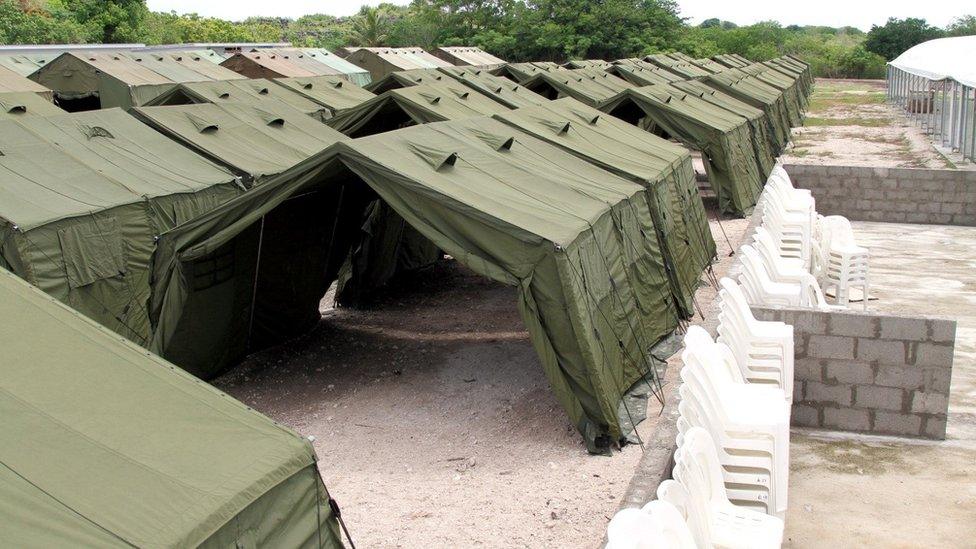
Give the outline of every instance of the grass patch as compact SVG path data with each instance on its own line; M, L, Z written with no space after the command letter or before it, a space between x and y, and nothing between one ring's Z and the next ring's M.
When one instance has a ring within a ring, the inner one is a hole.
M883 117L874 118L860 117L826 118L820 117L807 117L803 126L812 127L854 126L869 127L882 127L894 125L892 119Z
M861 94L835 94L819 96L815 95L811 98L810 104L808 110L812 112L828 110L833 107L847 107L865 105L877 105L885 103L886 97L884 93L878 93L872 92Z
M810 151L807 149L794 148L790 153L791 155L799 158L803 158L809 155Z

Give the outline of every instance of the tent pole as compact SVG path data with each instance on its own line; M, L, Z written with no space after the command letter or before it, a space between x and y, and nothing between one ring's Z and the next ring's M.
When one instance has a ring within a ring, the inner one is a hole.
M252 290L251 310L250 310L246 349L250 350L250 346L256 307L256 297L258 286L258 281L260 272L261 258L263 243L265 216L261 216L260 228L254 279Z

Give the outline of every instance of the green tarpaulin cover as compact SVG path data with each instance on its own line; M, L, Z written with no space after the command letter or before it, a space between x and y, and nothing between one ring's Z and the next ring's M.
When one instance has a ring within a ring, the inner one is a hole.
M245 103L261 109L270 100L285 103L293 108L321 121L327 120L332 114L329 108L287 87L277 85L266 79L244 79L238 80L185 83L174 86L171 90L144 103L144 106L182 105L198 103Z
M774 151L778 154L783 150L790 139L792 125L786 99L782 92L737 69L731 69L703 78L702 82L724 93L758 108L763 109L772 125L773 133L777 147Z
M562 97L571 97L590 106L598 106L605 101L611 99L624 90L631 88L632 84L601 69L580 69L570 70L561 68L548 71L542 71L522 83L527 88L550 99L556 99Z
M65 52L30 75L30 78L52 90L60 97L71 99L98 96L101 108L121 107L127 108L144 104L174 86L174 81L154 71L148 67L120 53L80 52Z
M156 235L213 208L242 192L236 177L144 125L117 108L47 117L39 116L0 121L0 170L4 173L0 193L0 264L77 310L137 343L147 344L150 332L147 305L149 290L149 265Z
M702 273L715 256L715 244L709 228L706 212L699 196L690 154L685 147L662 139L625 122L566 97L537 107L530 107L495 115L498 119L560 147L566 151L645 187L660 246L666 260L675 298L686 315L692 314L692 300Z
M133 109L132 114L147 124L203 155L243 176L246 185L260 184L267 177L281 172L298 163L338 141L347 139L344 135L281 102L266 98L259 104L230 102L160 107L145 107Z
M560 68L559 65L553 62L524 62L522 63L509 63L490 71L494 74L512 79L513 81L521 83L533 77L540 72L555 70Z
M329 495L316 468L314 451L306 440L215 389L69 309L7 271L0 268L0 345L4 357L0 362L0 520L4 546L24 548L75 547L343 547L329 503Z
M374 97L375 94L362 88L340 76L315 76L313 77L281 78L271 80L277 84L283 86L331 110L333 114L341 110L353 107Z
M618 404L626 389L649 372L645 351L675 328L678 320L644 187L625 180L553 146L486 117L423 125L340 143L219 208L161 236L155 268L153 306L156 330L151 349L184 359L179 364L204 375L212 374L260 341L295 335L281 329L306 330L318 320L318 304L356 235L336 232L353 224L344 215L350 210L361 220L362 206L379 197L428 240L479 274L514 287L522 315L555 394L594 452L624 437ZM234 266L222 281L196 279L224 260ZM374 197L362 196L365 181Z
M720 209L724 212L745 215L752 211L765 180L760 171L753 146L749 121L745 118L706 101L696 95L684 92L670 85L656 85L629 89L602 105L600 109L633 122L641 121L647 130L661 131L701 151L710 182L717 195Z
M658 84L665 84L673 82L685 80L685 78L675 74L661 67L656 66L652 64L638 60L634 60L631 62L624 62L615 64L605 70L608 72L626 80L636 86L642 86Z
M8 92L6 93L0 93L0 119L6 119L11 118L15 119L30 116L48 116L62 114L66 113L56 106L49 100L33 92Z

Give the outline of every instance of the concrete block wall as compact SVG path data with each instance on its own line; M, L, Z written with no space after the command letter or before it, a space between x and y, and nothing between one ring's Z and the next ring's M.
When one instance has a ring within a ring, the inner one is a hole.
M799 426L890 435L945 439L956 322L948 319L901 316L858 311L841 312L779 307L752 307L757 319L781 321L793 325L795 340L795 378L792 423Z
M791 164L784 166L796 187L810 190L817 201L817 210L826 215L842 215L853 221L876 221L885 222L976 226L976 170L909 169Z

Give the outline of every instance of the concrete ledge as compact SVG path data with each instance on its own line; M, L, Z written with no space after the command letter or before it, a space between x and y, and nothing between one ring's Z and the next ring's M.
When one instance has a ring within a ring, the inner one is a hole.
M976 171L956 170L886 168L791 164L785 167L796 187L810 190L817 201L817 210L826 215L842 215L853 221L877 221L884 222L976 226Z

